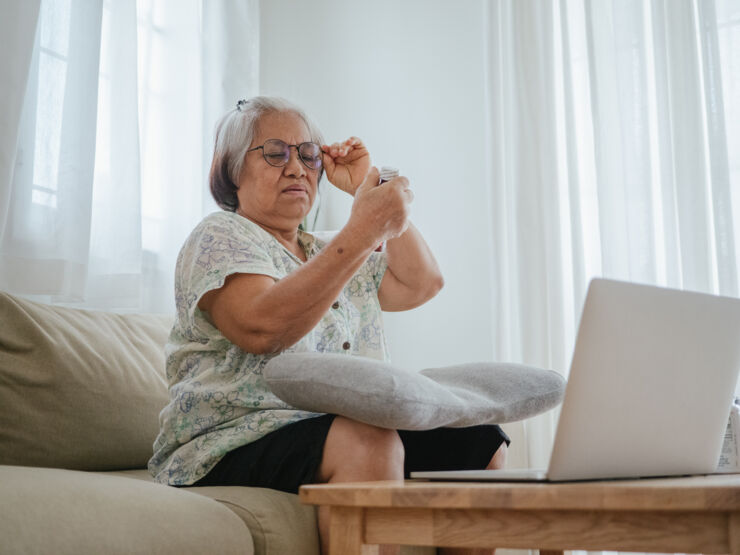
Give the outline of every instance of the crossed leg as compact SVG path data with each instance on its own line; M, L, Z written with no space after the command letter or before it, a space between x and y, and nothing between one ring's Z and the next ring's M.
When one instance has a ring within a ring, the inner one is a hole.
M322 461L317 474L317 480L322 483L387 480L404 480L404 446L397 432L369 425L339 416L334 419L327 436L324 447ZM328 555L329 527L329 507L320 507L318 511L318 523L322 554ZM441 548L440 555L488 555L496 551L491 549ZM502 444L493 456L486 468L493 469L504 468L507 450L506 442ZM380 555L398 555L400 546L383 545L380 549Z

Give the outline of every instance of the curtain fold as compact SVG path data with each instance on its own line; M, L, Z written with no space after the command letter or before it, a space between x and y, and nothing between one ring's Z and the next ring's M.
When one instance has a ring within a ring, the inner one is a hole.
M653 13L656 42L655 47L660 53L660 58L665 64L664 83L659 84L666 110L658 124L666 129L659 144L659 158L666 157L671 167L669 176L661 176L662 187L671 189L669 195L675 202L675 214L670 214L677 224L669 230L679 234L674 242L678 247L679 268L669 268L668 280L680 287L705 291L717 291L713 274L716 269L711 221L711 193L707 180L705 129L703 120L705 116L702 100L701 72L692 1L655 2Z
M137 55L137 21L136 4L132 2L110 2L105 4L102 22L100 68L95 71L98 94L95 158L90 227L88 277L84 297L86 303L101 308L138 308L142 290L142 247L141 188L139 134Z
M14 52L15 56L3 56L0 60L0 75L4 76L0 84L0 241L3 235L10 204L10 186L13 176L21 110L29 76L40 7L40 0L30 0L26 2L18 2L14 0L0 0L0 10L5 16L0 22L0 42L5 52Z
M85 286L95 143L97 81L102 1L85 4L42 3L39 21L20 121L15 161L16 167L10 187L10 201L0 246L0 286L7 290L22 291L31 294L48 294L63 299L80 299Z
M559 169L555 146L557 138L555 95L555 69L551 61L554 27L554 4L527 1L495 3L491 11L491 67L489 85L491 93L492 155L490 159L493 184L492 206L494 225L492 271L496 285L494 292L495 343L496 359L517 361L546 367L563 368L566 357L563 319L565 315L563 291L567 277L564 273L562 251L563 208L567 203L556 186ZM544 440L529 443L527 465L546 466L553 414L546 414L511 428L514 435L519 435L518 426L532 428L530 435Z
M727 118L722 82L722 71L719 47L718 18L714 2L697 2L697 25L704 90L703 110L706 115L706 140L708 147L708 161L713 214L717 264L718 293L734 297L738 295L737 260L734 233L730 165L728 149L728 139L725 122ZM740 11L740 3L736 2L734 7Z

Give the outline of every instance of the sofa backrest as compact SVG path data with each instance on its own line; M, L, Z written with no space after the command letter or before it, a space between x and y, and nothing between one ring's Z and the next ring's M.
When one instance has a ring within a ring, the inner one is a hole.
M0 292L0 464L55 467L82 470L112 470L144 467L151 455L153 442L158 432L158 414L168 401L167 387L164 375L165 356L163 348L173 319L155 315L125 315L43 305Z

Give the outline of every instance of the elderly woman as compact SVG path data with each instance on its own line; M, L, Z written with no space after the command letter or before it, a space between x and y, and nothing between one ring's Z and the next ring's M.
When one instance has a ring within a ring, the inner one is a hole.
M256 97L240 103L219 122L209 188L223 211L211 214L198 224L184 244L177 261L175 282L177 315L166 349L170 402L160 414L160 431L149 466L158 481L174 485L238 485L267 487L295 493L303 483L401 479L412 470L502 467L508 438L497 426L410 432L383 429L338 416L301 411L282 402L269 389L261 373L269 358L286 351L314 351L388 359L380 312L408 310L426 302L441 289L443 281L435 259L417 229L407 219L413 195L404 176L381 184L366 147L355 137L326 146L318 129L298 107L278 98ZM323 173L333 185L355 197L347 223L330 242L324 243L298 228L312 207ZM319 512L319 528L323 546L327 537L327 514ZM385 252L375 251L385 241Z

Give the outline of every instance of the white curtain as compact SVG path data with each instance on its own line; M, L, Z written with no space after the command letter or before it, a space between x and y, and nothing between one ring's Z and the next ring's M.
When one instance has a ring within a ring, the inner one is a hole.
M561 0L550 2L531 0L499 0L488 4L487 25L488 49L487 74L492 257L496 359L567 369L589 278L599 276L737 296L740 217L740 0ZM547 466L557 414L552 412L509 429L526 446L521 464Z
M39 3L3 2L3 26L8 28L13 55L3 58L0 99L11 101L2 118L20 114L20 122L1 127L2 157L0 164L0 289L49 302L123 311L174 312L172 286L175 257L187 233L203 215L217 208L209 198L205 181L213 144L213 122L241 97L257 94L259 18L257 1L143 0L136 1L70 0L44 0Z
M28 76L40 4L40 0L24 2L17 2L13 0L0 0L0 11L4 16L0 21L0 43L4 52L16 54L0 57L0 136L0 222L4 222L8 216L10 201L10 189L9 184L12 178L15 160L21 109Z

